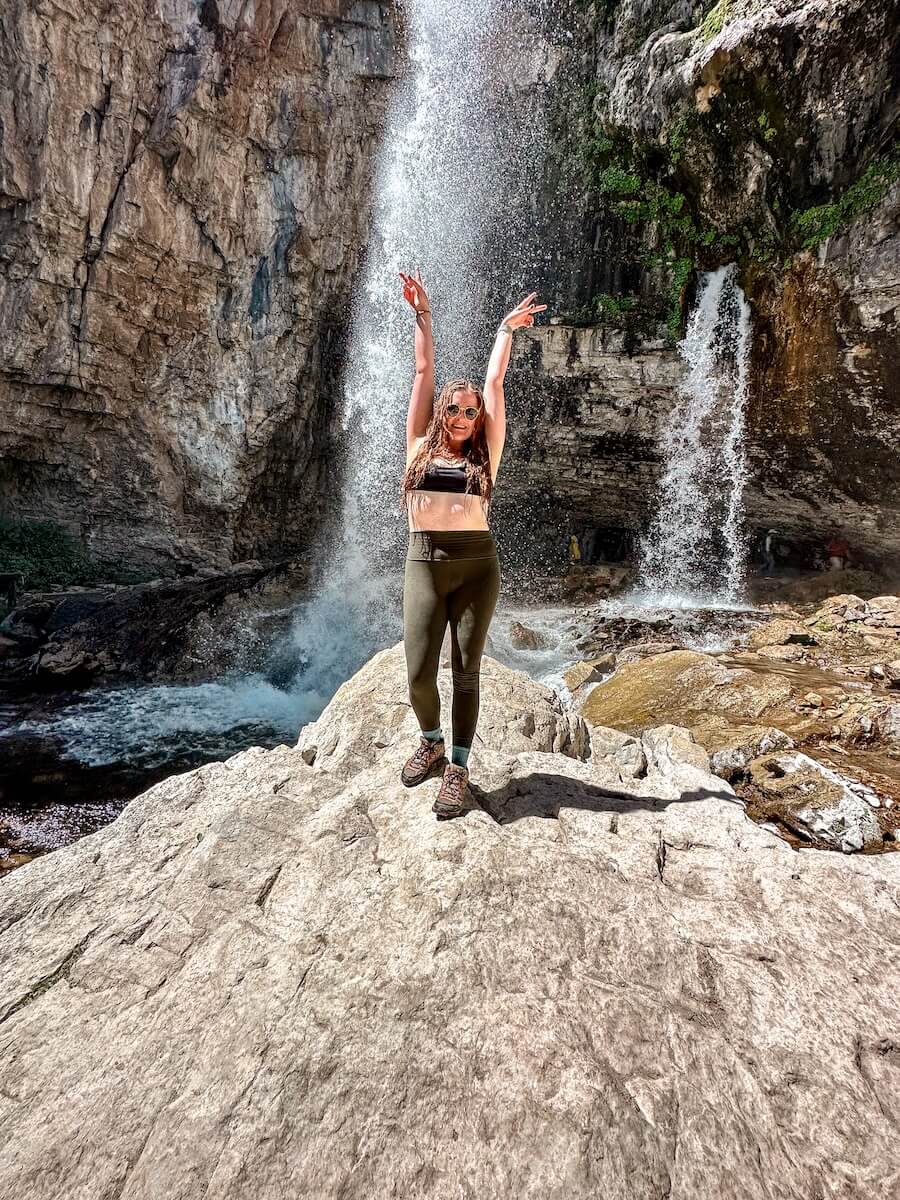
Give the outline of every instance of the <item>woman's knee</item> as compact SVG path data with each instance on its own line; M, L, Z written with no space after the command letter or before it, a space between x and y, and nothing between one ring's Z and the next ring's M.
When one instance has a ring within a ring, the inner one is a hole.
M424 691L429 691L437 686L437 664L431 664L428 660L408 666L407 673L408 685L410 693L420 693Z
M452 666L452 681L455 694L471 693L478 694L480 687L480 662L474 668L464 669L462 665L458 666Z

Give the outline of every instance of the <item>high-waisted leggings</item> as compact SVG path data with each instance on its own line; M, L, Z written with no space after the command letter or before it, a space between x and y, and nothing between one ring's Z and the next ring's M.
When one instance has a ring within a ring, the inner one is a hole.
M478 718L480 695L480 663L500 588L499 562L494 537L488 530L445 531L411 532L405 568L404 595L404 633L410 700L422 730L436 729L440 724L440 700L436 681L442 643L448 623L451 631L452 703L452 745L471 748Z

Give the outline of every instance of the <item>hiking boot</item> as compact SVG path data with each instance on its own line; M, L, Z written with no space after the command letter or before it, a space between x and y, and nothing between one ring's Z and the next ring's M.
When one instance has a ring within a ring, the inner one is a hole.
M444 769L442 781L438 796L433 805L433 811L440 816L449 817L460 815L471 806L472 798L468 788L469 774L467 768L449 762Z
M414 787L426 780L438 765L442 766L446 763L445 752L445 744L443 739L435 742L422 736L418 747L412 755L403 766L400 778L405 787Z

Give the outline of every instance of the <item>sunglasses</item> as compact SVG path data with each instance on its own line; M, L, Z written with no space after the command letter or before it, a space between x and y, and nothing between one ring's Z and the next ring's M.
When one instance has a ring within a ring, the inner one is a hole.
M449 403L446 408L447 415L451 417L457 417L462 411L467 420L472 421L476 419L480 411L479 407L467 407L463 410L457 403Z

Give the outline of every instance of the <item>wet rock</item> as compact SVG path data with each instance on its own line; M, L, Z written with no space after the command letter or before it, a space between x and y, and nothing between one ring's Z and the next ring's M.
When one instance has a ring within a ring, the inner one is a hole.
M58 678L66 687L76 684L85 685L97 672L102 664L97 657L81 647L50 642L39 655L36 667L37 674L42 678L51 677Z
M157 580L144 584L41 597L39 603L28 601L22 610L33 623L40 611L42 626L35 627L38 638L9 648L0 660L0 680L22 687L54 688L63 680L66 687L83 686L89 682L116 682L139 679L164 679L178 673L198 615L215 613L226 600L243 595L286 570L284 564L246 563L224 571L203 571L190 578ZM8 618L17 621L18 608Z
M667 653L680 649L679 644L674 642L654 642L643 642L620 651L616 658L617 666L640 661L645 658Z
M612 653L598 656L577 664L566 671L563 677L568 690L573 696L587 684L598 682L616 669L616 656Z
M889 704L882 707L873 722L875 736L883 743L890 746L900 747L900 704Z
M612 678L598 685L587 699L583 712L589 723L620 728L630 733L665 721L690 725L692 717L704 717L711 713L739 718L757 718L789 700L792 691L789 682L777 675L740 668L729 668L710 656L687 650L679 650L622 666Z
M877 848L882 844L882 832L873 811L880 804L877 795L858 781L842 775L802 753L765 755L750 764L751 783L759 794L767 816L779 820L806 838L846 853Z
M769 726L737 726L707 734L705 741L715 747L710 756L710 770L731 782L745 773L753 760L779 750L792 749L795 743L791 737L782 730Z
M785 645L777 644L761 646L756 652L761 658L785 662L802 662L808 657L806 647L798 644Z
M546 638L533 629L515 620L510 626L509 639L513 647L520 649L541 649L547 645Z

